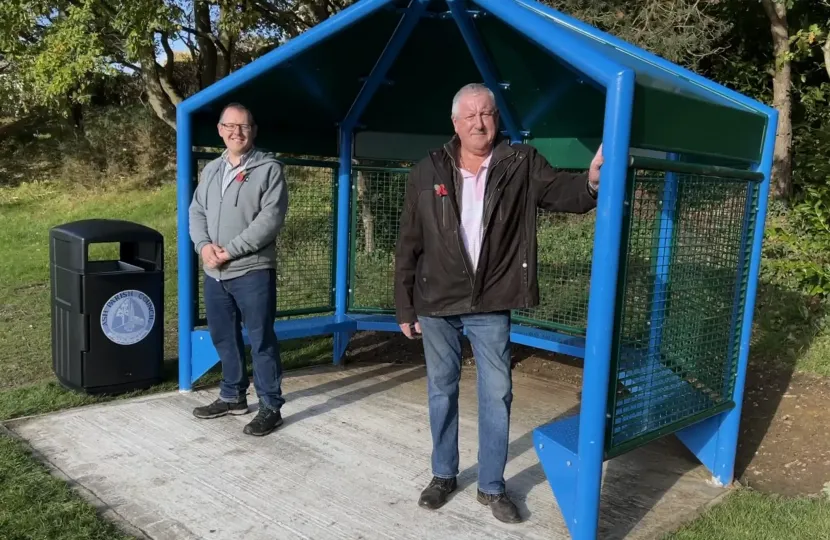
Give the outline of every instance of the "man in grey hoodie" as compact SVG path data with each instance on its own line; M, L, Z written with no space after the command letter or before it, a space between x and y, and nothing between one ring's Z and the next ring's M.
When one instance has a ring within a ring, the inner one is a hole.
M259 401L259 413L244 429L244 434L267 435L282 424L281 408L284 403L281 390L282 368L278 341L273 327L276 314L276 238L284 223L288 205L288 194L283 165L271 154L254 148L257 127L251 113L243 105L232 103L221 112L218 130L227 148L223 155L205 166L189 209L191 239L202 260L205 274L204 299L210 335L220 358L223 376L219 398L211 404L196 408L192 413L199 418L215 418L229 414L244 414L248 412L247 393L249 382L246 372L241 323L247 328L253 365L254 385Z

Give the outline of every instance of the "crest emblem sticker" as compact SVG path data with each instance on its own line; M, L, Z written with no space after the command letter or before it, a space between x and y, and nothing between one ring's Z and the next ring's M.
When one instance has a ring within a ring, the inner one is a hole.
M145 338L153 328L156 316L155 306L150 298L141 291L131 289L122 291L112 296L105 304L101 312L100 325L107 338L113 342L122 345L131 345L139 342Z

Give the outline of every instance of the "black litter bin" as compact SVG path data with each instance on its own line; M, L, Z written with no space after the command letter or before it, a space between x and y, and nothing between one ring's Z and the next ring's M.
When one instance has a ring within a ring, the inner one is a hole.
M146 388L161 381L163 365L163 283L163 235L143 225L121 220L91 219L64 224L50 229L50 250L53 371L63 386L92 394L119 393ZM112 260L89 260L89 245L98 243L119 243L119 258Z

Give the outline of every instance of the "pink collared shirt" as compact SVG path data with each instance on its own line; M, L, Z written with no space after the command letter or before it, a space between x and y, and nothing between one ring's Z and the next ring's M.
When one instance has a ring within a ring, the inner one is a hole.
M468 254L473 266L472 270L475 274L478 264L483 238L482 232L485 188L487 173L492 155L492 152L482 163L476 174L459 167L462 177L461 222L461 234Z

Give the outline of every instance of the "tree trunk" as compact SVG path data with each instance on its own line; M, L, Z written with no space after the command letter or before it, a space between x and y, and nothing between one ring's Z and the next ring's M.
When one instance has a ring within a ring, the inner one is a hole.
M174 103L166 91L159 77L158 65L155 60L152 48L148 47L144 47L139 52L140 56L141 68L140 74L147 94L150 105L153 110L158 117L174 130L176 129L176 111Z
M828 32L828 36L822 48L825 68L829 78L830 76L830 32Z
M84 109L83 105L75 102L70 102L71 123L73 128L80 134L84 134L85 130L84 119Z
M216 80L222 79L232 71L232 61L235 44L235 39L224 30L220 32L219 41L224 46L224 51L220 51L218 57L218 62L216 76Z
M374 216L369 198L370 195L367 183L363 172L357 171L357 192L361 207L361 216L364 232L364 252L371 255L375 250L375 246L374 225L375 221ZM358 164L354 160L353 164Z
M773 190L775 197L779 199L788 199L792 193L792 140L793 136L792 123L791 72L791 63L788 56L790 51L786 4L773 0L761 0L770 21L775 60L775 71L773 79L773 105L779 112L778 128L774 151L773 176L774 183Z
M319 0L312 3L311 8L314 18L314 25L318 24L326 20L329 16L328 8L328 4L327 0Z
M216 82L217 70L217 50L214 44L210 38L212 34L209 6L205 0L194 0L194 17L197 34L197 39L201 62L200 69L200 88L203 89Z

